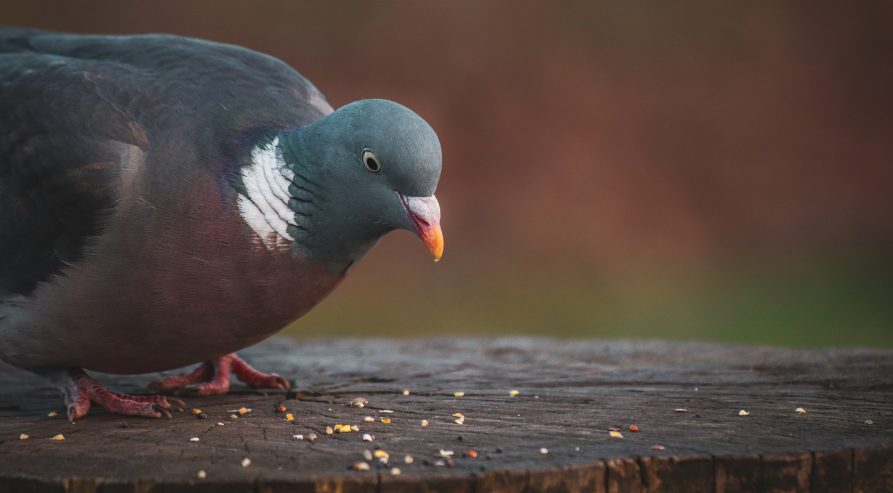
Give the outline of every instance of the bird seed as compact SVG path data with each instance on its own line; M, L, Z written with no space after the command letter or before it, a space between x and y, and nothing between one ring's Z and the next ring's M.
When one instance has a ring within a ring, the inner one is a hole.
M360 397L353 400L349 403L350 407L354 407L363 408L368 401L364 398Z
M675 412L679 413L683 413L687 412L687 410L683 408L677 408L676 407Z
M638 432L639 430L637 426L633 425L632 424L629 428L630 431L633 432Z
M540 449L540 453L544 455L547 454L548 454L548 449L544 447Z
M411 464L414 462L414 458L410 455L405 455L404 460L405 463L407 464Z
M424 426L428 426L428 421L426 420L422 420L421 422L421 426L426 427Z
M450 450L445 450L441 449L439 452L440 456L445 457L449 457L454 455L454 452Z
M298 440L303 440L303 435L299 434L295 435L293 435L293 439Z
M390 474L393 475L399 475L401 474L401 470L399 468L395 467L390 470Z
M364 421L367 422L374 422L374 418L370 416L366 416L365 418L364 416Z
M652 448L652 450L656 450L660 451L661 450L665 450L665 446L661 445L653 445Z
M795 410L796 413L803 414L807 412L801 407L799 407L795 409Z
M403 390L403 395L410 395L410 391L408 390Z
M519 391L517 390L512 390L508 393L512 396L515 396L519 394Z
M360 431L359 430L359 427L356 425L350 425L350 430L356 432Z
M740 410L738 414L740 416L748 416L750 413L744 410Z
M373 457L372 453L367 449L368 450L364 450L363 454L366 461L372 461Z
M381 418L381 422L387 424L391 423L391 419L385 418Z
M365 441L370 442L374 440L374 437L369 434L364 434L363 437L363 441Z
M368 471L370 470L370 466L368 463L364 462L358 462L354 464L354 469L358 471Z
M58 441L65 440L64 436L62 434L58 434L54 436L53 439L54 440Z
M609 431L609 433L612 438L623 438L622 434L618 431L614 430Z
M19 438L21 440L27 440L29 437L29 435L23 434L21 434Z
M478 453L474 450L471 450L467 452L467 456L471 458L476 458L478 457Z
M190 442L199 442L200 440L200 438L198 437L192 437L191 439L190 437Z
M334 433L334 431L331 426L327 426L325 430L326 434L328 434L330 435Z
M456 397L462 397L466 394L463 392L455 392L454 395Z
M251 464L252 463L250 458L245 458L241 461L241 465L243 468L246 467L250 466Z
M294 419L293 414L289 413L287 414L286 415L286 420L289 421L293 421Z
M55 417L59 414L56 412L52 412L48 414L48 417Z
M207 475L206 471L202 470L199 470L197 474L198 479L204 479L208 476Z

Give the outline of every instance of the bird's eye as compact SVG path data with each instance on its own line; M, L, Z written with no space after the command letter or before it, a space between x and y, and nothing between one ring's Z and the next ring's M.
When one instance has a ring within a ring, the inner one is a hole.
M369 171L377 173L381 171L381 164L377 156L370 150L366 149L362 155L362 160L364 165Z

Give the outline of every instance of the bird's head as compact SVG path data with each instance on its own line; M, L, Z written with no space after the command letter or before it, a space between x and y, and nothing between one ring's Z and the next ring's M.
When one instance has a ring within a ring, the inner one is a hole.
M419 116L404 106L385 100L363 100L345 106L311 125L280 134L278 147L283 164L282 172L290 181L288 206L295 214L295 224L288 226L288 232L294 239L295 247L316 258L334 264L354 264L386 233L395 229L405 229L415 233L425 242L436 261L440 258L443 248L439 205L434 194L441 173L442 155L439 140L432 128Z

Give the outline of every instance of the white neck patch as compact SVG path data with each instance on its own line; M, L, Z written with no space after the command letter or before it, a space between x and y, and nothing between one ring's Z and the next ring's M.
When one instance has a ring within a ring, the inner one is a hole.
M288 224L295 225L295 213L288 207L288 202L291 197L288 190L293 174L285 165L277 138L267 145L255 147L251 153L251 165L242 168L242 179L246 189L245 194L239 194L237 202L240 214L249 226L258 236L264 247L268 249L287 249L294 240L287 232Z

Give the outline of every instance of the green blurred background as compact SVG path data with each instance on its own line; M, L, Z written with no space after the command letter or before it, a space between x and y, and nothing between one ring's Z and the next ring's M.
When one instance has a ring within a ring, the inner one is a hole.
M377 97L400 101L426 118L440 135L444 151L444 171L437 195L442 205L446 247L443 261L434 265L423 244L404 231L387 236L332 296L285 332L295 336L429 336L522 334L565 337L690 339L798 346L893 346L893 2L713 2L708 0L664 2L392 1L383 2L205 1L59 1L2 2L1 23L80 33L171 33L242 45L283 59L315 83L336 107L357 99Z

